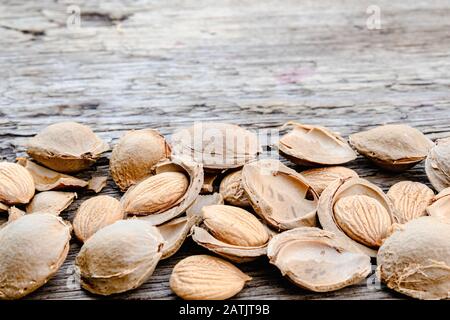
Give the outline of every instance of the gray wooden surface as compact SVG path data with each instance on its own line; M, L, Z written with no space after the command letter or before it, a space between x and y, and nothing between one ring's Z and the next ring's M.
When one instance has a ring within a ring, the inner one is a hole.
M117 0L101 6L95 1L46 1L3 0L0 5L0 139L1 158L11 161L23 153L22 141L51 123L66 120L75 120L92 126L99 135L112 144L128 129L154 127L169 136L174 129L201 120L232 122L251 129L276 128L288 120L327 126L346 135L380 124L402 122L415 126L433 139L450 136L450 60L449 55L450 5L448 1L361 1L355 0L289 1L133 1ZM402 297L382 287L361 285L326 294L309 293L290 284L265 259L240 266L255 279L236 297L247 299L393 299ZM111 298L152 299L175 299L168 286L168 278L175 263L190 254L207 252L188 240L177 255L160 263L152 278L137 290ZM95 297L78 288L74 280L73 261L81 245L73 241L68 259L53 280L28 297L32 299L91 299ZM404 179L427 182L422 165L397 176L380 171L361 158L348 165L364 177L386 189L394 183ZM370 15L365 12L373 3L381 9L381 29L369 30L365 24ZM67 27L68 6L75 4L81 11L81 28ZM90 171L83 173L83 177L107 172L108 162L105 157ZM71 220L78 205L93 194L79 192L79 198L63 216ZM111 179L103 193L121 197Z

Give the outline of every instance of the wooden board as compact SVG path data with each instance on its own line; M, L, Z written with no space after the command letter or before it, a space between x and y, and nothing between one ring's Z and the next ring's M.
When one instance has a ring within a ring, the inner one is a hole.
M23 141L48 125L57 121L74 120L89 125L112 145L127 129L154 128L169 136L177 128L202 120L232 122L250 129L277 128L288 120L327 126L345 135L381 124L402 122L415 126L432 139L450 136L450 62L448 50L450 19L449 1L409 2L376 1L381 13L381 30L368 30L366 22L370 15L365 12L373 1L344 0L302 1L133 1L117 0L108 5L95 5L93 1L7 1L0 4L0 145L2 159L13 161L17 155L24 155ZM255 279L236 297L244 299L396 299L402 297L382 287L363 284L332 293L316 294L299 289L281 277L277 269L262 259L241 267ZM136 291L112 297L122 299L174 299L167 282L175 262L190 254L207 252L188 240L177 255L160 263L153 277ZM52 280L28 298L35 299L92 299L97 298L80 289L74 280L74 259L81 245L73 241L68 259ZM422 164L398 176L382 172L360 157L348 166L386 190L393 183L406 179L428 183ZM67 28L69 4L76 4L81 11L81 28ZM90 171L83 173L81 177L108 173L108 163L105 157ZM93 195L81 192L78 199L63 216L71 221L77 206ZM110 178L104 194L121 197Z

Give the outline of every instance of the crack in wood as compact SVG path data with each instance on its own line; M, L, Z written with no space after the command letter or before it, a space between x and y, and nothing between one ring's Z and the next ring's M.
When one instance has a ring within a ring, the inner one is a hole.
M44 36L46 35L46 31L45 30L35 29L21 29L3 25L0 25L0 29L1 28L8 30L16 31L27 35L32 35L32 36L37 38L38 37Z

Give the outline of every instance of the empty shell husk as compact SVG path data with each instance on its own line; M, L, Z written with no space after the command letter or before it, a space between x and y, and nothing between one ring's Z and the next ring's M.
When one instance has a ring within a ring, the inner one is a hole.
M166 243L163 248L162 255L161 259L166 259L170 257L176 253L180 248L189 234L193 226L200 221L198 216L193 215L189 216L184 216L173 219L157 227Z
M221 123L199 122L190 127L178 130L172 135L172 144L174 154L187 156L197 162L202 163L205 169L221 170L222 169L237 168L254 159L261 150L256 134L249 131L236 125Z
M414 166L418 163L425 159L429 151L434 143L418 130L407 125L399 124L397 125L388 125L380 126L370 130L354 134L349 137L350 144L361 154L369 159L377 165L387 170L398 172L406 170Z
M19 164L27 169L30 173L33 178L35 185L36 191L42 191L59 190L72 189L83 188L87 186L88 182L74 177L69 175L63 174L39 165L25 158L17 158L18 164Z
M315 228L301 227L286 231L274 236L269 242L267 254L271 263L277 266L283 275L287 277L294 283L302 288L316 292L325 292L334 291L360 282L370 274L371 270L370 257L364 254L352 252L331 232Z
M393 205L390 200L381 189L368 181L360 178L349 178L337 180L329 185L323 192L320 198L318 209L318 215L320 223L324 230L330 231L336 234L350 248L354 251L363 253L373 257L376 253L377 248L388 234L390 226L395 222Z
M221 204L225 204L222 196L218 193L214 193L214 194L203 195L199 195L191 205L186 211L186 215L189 216L197 216L200 220L202 216L202 211L203 207L211 205Z
M90 179L88 183L87 189L95 192L96 193L100 193L107 184L108 177L106 176L95 176Z
M77 194L73 192L49 191L45 191L36 194L30 203L26 206L26 211L28 214L38 212L43 212L50 213L55 215L59 215L63 211L71 205L76 198Z
M96 162L100 155L108 150L109 146L94 133L88 126L74 122L61 122L49 126L30 139L27 145L27 153L38 162L49 168L57 171L66 173L77 172L86 169Z
M339 166L330 166L332 167L315 168L307 170L301 172L301 174L308 182L315 191L316 191L319 196L327 186L333 182L338 179L342 179L354 177L356 178L360 176L353 170L345 167Z
M116 183L122 191L126 191L130 186L135 184L150 175L152 168L159 162L170 157L171 149L165 139L157 130L149 129L128 131L117 143L112 152L110 162L110 169L111 175Z
M320 126L305 125L293 122L288 122L282 127L292 127L292 130L279 139L278 148L281 154L288 159L297 164L305 166L328 165L337 165L346 163L356 159L357 155L344 139L340 135Z
M263 159L246 164L242 171L242 185L255 212L259 215L272 227L280 230L284 230L302 226L315 226L317 222L316 214L318 202L318 196L305 179L298 173L294 170L287 167L277 160L269 159Z

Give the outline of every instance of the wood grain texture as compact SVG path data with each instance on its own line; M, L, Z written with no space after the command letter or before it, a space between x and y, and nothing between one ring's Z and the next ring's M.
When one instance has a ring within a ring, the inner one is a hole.
M327 126L345 135L381 124L403 122L418 128L432 139L450 136L450 60L448 52L450 7L447 0L412 2L375 1L381 10L381 30L368 30L366 9L373 1L357 0L289 1L145 1L117 0L102 4L97 1L41 1L37 2L5 0L0 5L0 68L3 78L0 84L0 149L2 158L11 161L24 154L23 141L51 123L66 120L78 121L89 125L112 145L127 129L154 128L169 136L177 128L202 120L232 122L251 129L277 128L288 120ZM236 298L249 299L396 299L402 297L383 287L372 289L363 284L327 294L315 294L299 289L281 277L278 270L264 259L240 267L254 279ZM171 270L176 262L190 254L207 252L188 240L176 255L160 263L151 279L136 291L111 297L121 299L175 299L168 285ZM74 239L68 258L55 277L28 298L35 299L93 299L97 298L80 289L74 280L74 259L80 246ZM422 164L400 175L393 175L379 170L360 157L348 166L386 190L394 183L406 179L428 183ZM81 10L81 29L73 30L66 27L68 5L77 4ZM81 177L106 174L108 170L108 152L92 170L82 173ZM62 215L71 221L77 206L93 194L80 192L78 200ZM119 198L120 192L110 179L103 193Z

